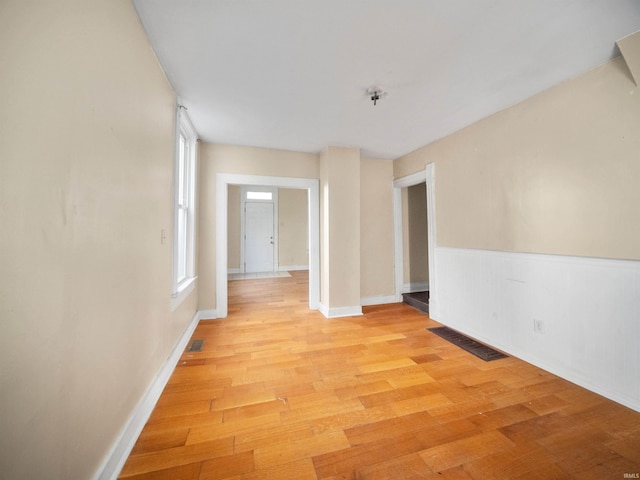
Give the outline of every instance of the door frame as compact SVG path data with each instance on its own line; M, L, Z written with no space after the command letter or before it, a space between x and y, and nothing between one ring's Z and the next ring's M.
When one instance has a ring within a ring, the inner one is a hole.
M216 240L215 244L216 258L216 316L220 318L226 317L228 312L228 293L227 276L228 260L227 254L228 230L228 185L270 186L280 188L290 188L307 190L308 198L308 228L309 250L309 309L318 311L320 300L320 263L319 232L320 228L319 211L319 180L308 178L280 177L249 175L217 173L216 178Z
M278 188L274 187L242 185L241 190L240 215L240 226L241 230L240 239L240 273L246 273L246 227L245 223L246 217L246 203L271 203L273 206L273 260L272 271L276 271L279 264L279 243L278 231L279 219L278 215L279 211L278 206ZM272 200L246 200L246 191L272 192Z
M429 273L429 316L434 319L438 318L437 274L435 250L437 246L436 239L435 178L435 165L431 163L426 165L424 170L393 180L393 216L394 238L394 267L395 298L398 303L402 301L402 290L404 282L403 245L402 200L402 189L425 182L426 186L428 251Z

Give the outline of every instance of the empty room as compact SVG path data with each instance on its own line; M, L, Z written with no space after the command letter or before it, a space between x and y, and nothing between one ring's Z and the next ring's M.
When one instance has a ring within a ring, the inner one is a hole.
M634 0L457 0L249 1L239 0L4 0L0 2L0 223L0 431L0 479L279 479L640 479L640 91L640 5Z

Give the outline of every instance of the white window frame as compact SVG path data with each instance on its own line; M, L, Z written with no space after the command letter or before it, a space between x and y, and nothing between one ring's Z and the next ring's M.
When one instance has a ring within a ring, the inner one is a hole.
M269 202L273 201L273 193L270 191L255 191L258 189L252 189L247 191L244 196L245 196L244 200L247 201L257 202L262 201Z
M180 106L177 111L174 174L174 218L173 241L173 267L172 282L171 311L175 310L194 289L196 280L195 269L195 240L196 234L195 227L196 211L195 213L197 157L197 133L190 121L184 108Z

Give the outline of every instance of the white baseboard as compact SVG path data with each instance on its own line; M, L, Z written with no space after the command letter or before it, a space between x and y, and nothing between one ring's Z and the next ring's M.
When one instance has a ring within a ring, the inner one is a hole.
M360 305L356 306L352 306L331 308L328 307L323 304L320 304L319 311L327 318L335 318L351 316L358 316L362 315L362 309Z
M277 270L280 271L300 271L309 270L309 266L307 265L292 265L288 266L284 265L286 266L279 266Z
M216 319L218 318L216 309L210 309L208 310L199 310L197 313L198 317L198 321L203 320L209 320Z
M385 295L381 296L377 296L365 297L361 298L361 306L383 305L381 304L399 303L395 295Z
M228 274L234 274L241 273L241 269L239 268L228 268L227 271Z
M95 480L116 480L137 440L142 430L153 410L177 363L200 320L200 312L196 312L175 345L166 361L140 401L133 411L128 421L102 464L94 477Z
M427 281L425 282L420 282L404 283L402 289L402 293L410 293L428 291L429 289L429 282Z

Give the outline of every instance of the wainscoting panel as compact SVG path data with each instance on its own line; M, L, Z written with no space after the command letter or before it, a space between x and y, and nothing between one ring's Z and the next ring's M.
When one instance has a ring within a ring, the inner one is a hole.
M438 321L444 324L640 412L640 262L619 260L503 252L436 247L438 291Z

